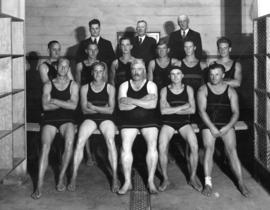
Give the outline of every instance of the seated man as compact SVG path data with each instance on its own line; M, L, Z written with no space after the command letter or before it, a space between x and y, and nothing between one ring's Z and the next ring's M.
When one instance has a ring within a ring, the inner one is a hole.
M182 83L182 80L184 76L180 68L178 67L172 67L169 75L171 82L167 87L162 88L160 96L160 108L162 116L162 127L159 136L159 156L162 173L163 177L163 181L159 188L160 191L164 191L168 186L170 184L167 173L168 155L168 145L174 134L174 131L177 130L183 138L188 144L191 152L188 158L190 173L190 184L195 190L201 191L202 187L199 182L196 175L196 171L198 162L198 149L197 138L190 124L189 114L195 114L195 105L193 89L189 86Z
M236 149L236 138L234 126L238 119L239 115L238 97L235 90L223 81L225 74L225 69L223 65L215 63L209 66L209 74L210 82L202 86L199 90L197 95L199 112L204 124L202 127L202 136L205 149L204 165L205 183L203 194L210 197L212 193L212 187L211 176L213 164L213 155L215 148L215 144L216 138L220 137L223 141L231 167L237 179L239 189L243 196L248 196L249 192L243 182L241 166Z
M44 86L43 90L42 103L44 111L44 115L42 121L41 137L42 145L42 150L39 165L38 181L36 190L32 195L33 198L36 199L40 198L42 194L41 190L43 185L44 176L48 163L48 157L52 141L53 141L57 132L61 134L65 140L65 149L63 155L62 164L56 189L59 191L65 191L64 176L70 160L72 154L73 148L73 144L75 132L74 121L74 110L76 109L78 101L78 88L77 83L69 79L68 75L69 69L69 61L66 59L60 59L58 63L57 72L57 77L51 81L48 81Z
M150 193L158 193L154 181L154 176L156 169L158 157L157 148L158 126L155 111L157 103L157 88L154 83L146 80L146 70L144 62L141 60L135 60L131 65L131 75L132 79L121 84L119 90L118 101L120 112L120 130L122 141L122 148L121 159L125 180L124 184L118 193L123 194L127 193L128 190L132 189L131 177L132 161L133 163L132 147L139 130L146 141L147 149L146 161L148 170L148 185Z
M107 145L108 151L108 157L112 170L112 175L113 179L112 184L112 191L114 192L118 191L117 164L117 153L114 139L115 137L115 125L112 120L112 114L114 110L115 102L115 90L113 86L107 83L107 71L106 64L102 62L97 62L93 64L92 72L93 80L89 83L82 86L81 91L81 105L82 111L84 115L84 120L79 128L78 139L74 155L73 168L73 172L71 182L68 187L68 190L74 191L76 187L76 180L78 169L83 157L83 149L85 145L89 138L97 128L100 130L104 137Z

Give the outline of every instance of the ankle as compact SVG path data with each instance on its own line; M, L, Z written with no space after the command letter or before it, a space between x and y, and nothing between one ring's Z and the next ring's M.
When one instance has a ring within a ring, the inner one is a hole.
M206 176L205 179L205 185L209 185L208 186L212 187L212 180L210 176Z

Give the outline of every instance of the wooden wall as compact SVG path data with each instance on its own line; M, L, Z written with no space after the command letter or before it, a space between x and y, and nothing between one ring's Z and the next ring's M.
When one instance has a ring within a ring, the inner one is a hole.
M63 54L73 49L71 47L77 44L79 40L89 36L88 27L89 20L93 18L97 18L101 20L102 25L101 32L102 36L112 41L113 45L116 46L116 35L117 31L124 31L128 28L133 30L136 25L137 20L144 19L148 22L149 27L149 31L159 31L162 37L167 36L170 31L178 28L176 21L178 14L188 14L190 17L190 24L191 28L200 32L202 37L203 47L207 55L216 55L216 39L222 35L229 35L233 37L245 36L252 33L252 21L254 0L188 0L135 0L131 1L121 0L58 0L51 1L45 0L28 0L26 3L26 52L35 51L40 55L47 55L47 42L54 39L61 41L63 48ZM245 53L241 49L236 51Z

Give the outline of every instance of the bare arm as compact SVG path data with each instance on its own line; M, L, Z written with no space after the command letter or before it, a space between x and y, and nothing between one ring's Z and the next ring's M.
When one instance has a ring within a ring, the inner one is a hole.
M81 88L80 93L81 103L81 107L83 114L94 114L98 112L93 109L91 107L92 104L91 103L87 101L87 97L88 87L89 87L87 83L85 86L84 84Z
M234 78L232 79L225 79L225 83L231 86L232 87L240 87L242 79L242 67L240 63L238 62L236 62L235 65L235 69Z
M181 106L171 107L167 100L167 87L166 87L162 88L162 89L160 93L160 110L162 115L166 115L175 114L179 111L180 111L189 107L189 104L188 103Z
M49 81L49 79L48 74L49 70L48 66L44 63L40 64L38 67L38 72L39 70L41 80L43 83L44 84Z
M128 81L127 81L123 83L122 83L119 88L118 99L119 109L122 110L131 110L135 108L136 108L136 106L131 104L129 104L125 102L127 98L128 85Z
M109 100L107 105L102 107L101 106L97 106L93 105L92 106L91 108L95 111L99 113L106 114L112 114L114 110L115 104L115 89L112 85L108 84L107 89L109 97Z
M239 110L238 97L236 92L233 88L229 87L228 94L230 102L232 112L232 116L228 124L223 127L220 129L221 135L223 135L227 133L227 131L233 127L237 121L239 117Z
M52 97L51 102L51 103L56 105L62 108L66 109L75 110L77 106L78 102L78 84L77 86L76 82L72 81L70 89L71 96L69 100L65 101L57 99L53 99Z
M148 68L148 79L149 81L153 81L153 74L155 66L155 60L151 60L149 63Z
M51 82L48 82L44 84L43 88L42 103L43 109L47 111L48 110L55 110L60 108L60 107L52 103L51 102L51 93L52 87Z
M112 62L110 74L109 79L109 83L113 85L114 87L115 85L115 80L116 70L118 67L118 60L117 59Z
M136 106L141 107L145 109L152 109L156 108L157 102L157 88L156 84L151 81L148 81L147 86L147 88L148 94L144 97L140 99L138 99L128 98L131 100L130 103Z
M194 91L193 91L192 87L191 87L187 85L188 102L189 103L185 104L188 107L184 108L183 106L182 110L177 111L176 114L194 114L196 110L194 95Z
M75 79L76 81L79 86L81 85L81 74L83 67L82 62L78 63L77 62L76 69Z
M210 119L206 111L207 105L207 89L206 85L203 85L203 86L199 88L197 95L197 99L199 115L200 115L203 121L210 130L210 131L214 137L216 137L220 136L220 132L219 131Z
M171 58L173 59L171 61L173 66L176 66L181 67L181 61L175 58Z

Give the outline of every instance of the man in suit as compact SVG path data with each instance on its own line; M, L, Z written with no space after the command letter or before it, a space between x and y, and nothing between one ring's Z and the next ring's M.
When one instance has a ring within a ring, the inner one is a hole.
M100 36L100 21L97 19L92 19L89 23L89 29L91 36L87 39L82 41L77 52L76 59L76 63L81 62L86 59L87 59L87 54L86 56L85 50L89 43L96 43L98 47L99 51L98 56L97 54L97 59L106 63L108 67L110 66L112 62L115 59L115 55L111 42L105 39Z
M177 58L177 59L181 60L185 57L184 44L184 39L188 39L193 41L196 48L195 54L196 58L201 59L202 53L202 46L200 33L190 29L189 26L189 19L187 15L180 15L177 20L179 25L180 29L176 31L171 33L168 44L170 49L171 55L171 57Z
M137 35L133 40L133 47L131 52L134 57L136 58L143 59L144 63L145 61L146 66L148 66L148 64L155 56L156 41L154 38L146 36L147 26L147 22L144 20L139 20L137 23L136 32L137 30Z

